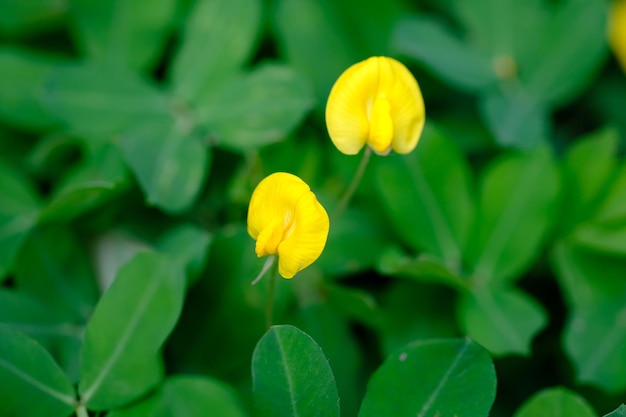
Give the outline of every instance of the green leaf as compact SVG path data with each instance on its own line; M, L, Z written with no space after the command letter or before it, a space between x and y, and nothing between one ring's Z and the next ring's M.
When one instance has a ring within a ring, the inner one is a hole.
M145 393L159 382L164 374L159 356L161 346L173 328L181 312L184 295L185 281L182 270L167 257L154 253L139 253L120 269L116 279L100 300L86 329L81 362L79 390L82 402L94 410L105 410L126 404Z
M69 416L74 408L75 400L74 390L70 382L47 351L32 339L4 325L0 325L0 386L2 386L2 401L0 401L0 414L8 416L26 415L36 417L62 417Z
M196 0L191 10L184 27L181 43L174 59L170 79L174 95L188 101L194 101L200 93L209 91L220 86L224 79L242 66L251 56L261 24L262 4L261 0Z
M84 244L72 233L65 227L38 229L32 232L21 248L15 263L15 274L18 287L30 294L46 306L60 313L70 321L85 323L92 312L98 297L98 290L94 273Z
M442 283L456 289L468 289L468 282L451 272L449 268L445 266L441 260L434 256L424 253L416 257L410 257L397 248L390 247L381 254L377 267L378 271L385 275L398 276L421 281Z
M104 204L118 195L127 185L127 172L118 149L110 143L94 141L85 152L84 160L70 170L67 175L58 182L49 201L40 214L39 219L40 223L55 221L67 221Z
M103 61L114 66L118 66L142 69L154 66L163 50L167 36L172 28L176 5L175 0L160 0L152 1L149 7L139 2L119 0L73 0L70 4L74 35L80 48L86 56L96 61Z
M592 133L580 139L568 149L562 164L564 195L562 205L568 209L562 211L560 221L568 232L579 224L592 217L604 197L617 170L617 164L618 136L616 131L611 129L603 129Z
M381 323L380 312L376 300L372 294L360 289L328 284L324 289L326 293L328 304L332 306L335 310L341 312L345 317L356 320L360 322L368 325L374 328L378 328Z
M110 68L104 65L93 63L60 68L50 74L45 93L45 102L47 110L76 132L89 137L95 136L106 139L132 124L145 119L165 119L169 117L170 111L166 98L153 86L136 74L121 68Z
M517 154L508 154L495 160L483 173L480 196L480 208L475 229L466 251L467 259L473 271L472 276L476 285L512 282L539 256L544 241L552 227L556 215L560 182L559 173L549 150L544 146L527 155Z
M574 392L561 387L552 388L546 389L534 395L523 404L515 413L513 417L569 417L573 416L580 417L596 417L597 415L590 405L580 396Z
M566 0L558 4L549 23L541 33L542 41L535 44L534 53L527 62L522 63L523 69L520 73L520 78L530 94L542 101L554 105L560 105L566 103L585 88L594 77L608 54L606 38L607 16L607 3L600 0Z
M626 163L621 162L616 177L612 183L605 198L601 202L593 218L593 223L609 225L623 224L626 220Z
M51 25L54 21L63 17L67 11L67 3L54 0L3 0L2 5L2 14L0 14L0 34L23 35L30 32L34 32L38 29L44 29Z
M467 334L474 340L483 346L496 356L515 354L526 356L530 355L532 340L539 331L545 327L548 317L542 306L525 294L512 288L502 288L491 290L485 287L463 295L458 308L459 321Z
M535 148L549 137L549 123L548 112L544 105L532 97L522 92L505 94L495 92L483 96L480 105L481 112L491 131L500 145L520 149L531 149Z
M77 381L78 356L85 327L69 320L57 311L46 307L29 295L21 291L5 289L0 289L0 323L8 326L23 333L39 342L45 349L53 355L55 359L72 381Z
M0 282L12 268L15 257L22 243L34 225L38 216L39 206L38 197L33 187L21 173L0 160L0 208Z
M260 416L284 417L289 416L339 416L339 399L332 371L321 349L310 336L295 327L288 325L272 327L259 341L252 357L252 369L254 404Z
M136 176L149 204L158 206L169 213L180 213L188 209L196 199L203 185L209 169L211 150L202 143L202 133L197 131L190 131L171 120L165 119L160 121L151 120L144 123L137 123L122 134L120 140L119 145L126 161Z
M611 255L622 256L626 255L626 224L618 225L606 225L584 224L577 228L571 237L575 243L581 246Z
M407 156L391 155L378 161L376 176L377 191L395 230L414 250L424 250L442 259L447 266L454 270L459 270L462 250L468 240L474 213L474 204L471 185L471 177L468 165L459 149L454 144L435 129L427 127L415 151Z
M564 331L563 342L566 353L570 358L576 371L577 381L593 384L607 391L616 392L626 389L626 375L622 371L626 366L626 357L622 354L626 349L626 286L623 273L626 263L623 258L611 257L560 242L553 250L551 261L560 285L570 309L568 321Z
M428 416L487 417L495 398L496 378L493 364L487 352L469 339L438 339L411 343L392 353L372 376L368 384L367 391L360 410L359 417L389 416L400 417Z
M199 122L215 135L217 144L237 151L246 151L284 139L290 131L300 124L313 104L312 94L307 80L287 66L267 62L249 73L236 76L223 84L215 87L199 98L195 110Z
M420 16L411 16L399 21L396 26L393 40L395 49L399 52L421 63L428 68L437 76L452 85L460 89L470 91L481 91L486 89L497 81L489 57L484 55L464 44L445 27L443 23L432 18Z
M243 417L247 416L242 405L235 392L232 388L217 380L199 376L176 375L166 379L157 392L149 397L128 407L114 410L107 415L111 417L143 417L148 416L171 417L205 417L211 415L223 417Z
M626 417L626 405L623 404L614 411L610 413L605 415L604 417Z
M167 254L181 264L186 270L189 283L193 283L206 264L210 246L213 236L205 230L201 229L190 224L183 224L169 230L163 235L159 239L156 246L161 251Z
M332 86L341 73L360 59L365 58L350 41L342 24L342 19L338 15L334 0L276 0L270 10L272 30L276 37L279 50L289 63L300 73L312 81L317 106L322 110Z
M11 80L10 84L5 82L0 92L0 118L19 127L31 130L43 130L55 126L58 122L47 110L43 104L43 92L47 76L56 66L61 65L59 61L46 56L38 55L29 51L6 47L0 47L0 80ZM7 16L6 10L3 9L2 17Z

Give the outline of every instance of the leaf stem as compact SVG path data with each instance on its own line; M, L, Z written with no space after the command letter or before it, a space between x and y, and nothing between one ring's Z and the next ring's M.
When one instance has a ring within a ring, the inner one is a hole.
M273 320L272 318L273 314L274 299L276 282L277 278L277 264L272 269L269 279L267 301L265 314L266 322L267 329L271 328Z
M77 405L76 410L76 416L79 417L89 417L86 407L84 404L81 403Z
M353 178L349 186L335 209L333 214L333 218L337 218L345 209L348 203L352 197L361 181L372 152L371 148L368 146L366 146L361 160Z

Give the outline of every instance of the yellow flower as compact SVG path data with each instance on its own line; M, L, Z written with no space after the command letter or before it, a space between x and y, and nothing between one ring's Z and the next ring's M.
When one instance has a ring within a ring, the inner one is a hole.
M625 72L626 70L626 0L615 0L612 4L610 15L609 28L609 42L618 61Z
M329 134L334 144L342 153L351 155L356 154L367 144L378 154L385 155L392 149L398 153L405 154L411 152L416 146L422 131L425 119L425 110L422 95L416 80L408 69L401 63L394 59L386 57L372 57L348 68L338 79L331 90L326 107L326 121Z
M323 250L327 239L329 228L329 217L323 206L319 203L307 184L298 177L288 173L280 172L269 175L258 184L251 197L248 213L248 232L256 241L255 251L258 257L269 255L278 255L278 266L280 275L288 279L292 278L296 273L310 265L319 257Z

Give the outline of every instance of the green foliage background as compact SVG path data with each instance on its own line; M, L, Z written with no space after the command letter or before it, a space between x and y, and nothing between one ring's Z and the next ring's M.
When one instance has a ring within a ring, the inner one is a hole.
M611 55L605 38L609 4L602 0L390 0L0 0L0 415L5 416L226 416L517 416L626 416L626 352L626 165L623 154L626 131L626 77ZM427 126L415 152L405 156L373 157L349 209L337 218L331 214L357 168L359 158L341 155L332 145L324 126L324 105L332 84L345 68L372 55L395 56L413 70L422 90L427 110ZM257 259L245 223L248 200L258 181L274 171L291 172L306 180L332 217L327 247L319 260L292 280L277 282L273 328L268 331L264 319L269 280L250 286L265 260Z

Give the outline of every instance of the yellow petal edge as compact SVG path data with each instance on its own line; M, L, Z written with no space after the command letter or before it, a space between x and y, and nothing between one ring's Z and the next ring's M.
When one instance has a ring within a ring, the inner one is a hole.
M351 155L356 154L367 144L378 154L385 155L392 149L397 153L404 154L411 152L416 146L424 126L425 110L423 99L418 83L408 69L401 63L393 58L379 56L369 58L353 65L342 73L332 88L327 102L325 115L328 132L331 139L340 152Z
M610 13L609 30L609 42L616 57L624 72L626 72L626 0L617 0L613 1Z
M280 172L269 175L258 184L251 197L248 213L248 232L252 238L256 240L255 252L259 257L269 255L278 255L278 267L280 275L288 280L298 272L312 264L321 254L325 246L329 229L329 218L327 213L307 184L297 176L287 173Z

